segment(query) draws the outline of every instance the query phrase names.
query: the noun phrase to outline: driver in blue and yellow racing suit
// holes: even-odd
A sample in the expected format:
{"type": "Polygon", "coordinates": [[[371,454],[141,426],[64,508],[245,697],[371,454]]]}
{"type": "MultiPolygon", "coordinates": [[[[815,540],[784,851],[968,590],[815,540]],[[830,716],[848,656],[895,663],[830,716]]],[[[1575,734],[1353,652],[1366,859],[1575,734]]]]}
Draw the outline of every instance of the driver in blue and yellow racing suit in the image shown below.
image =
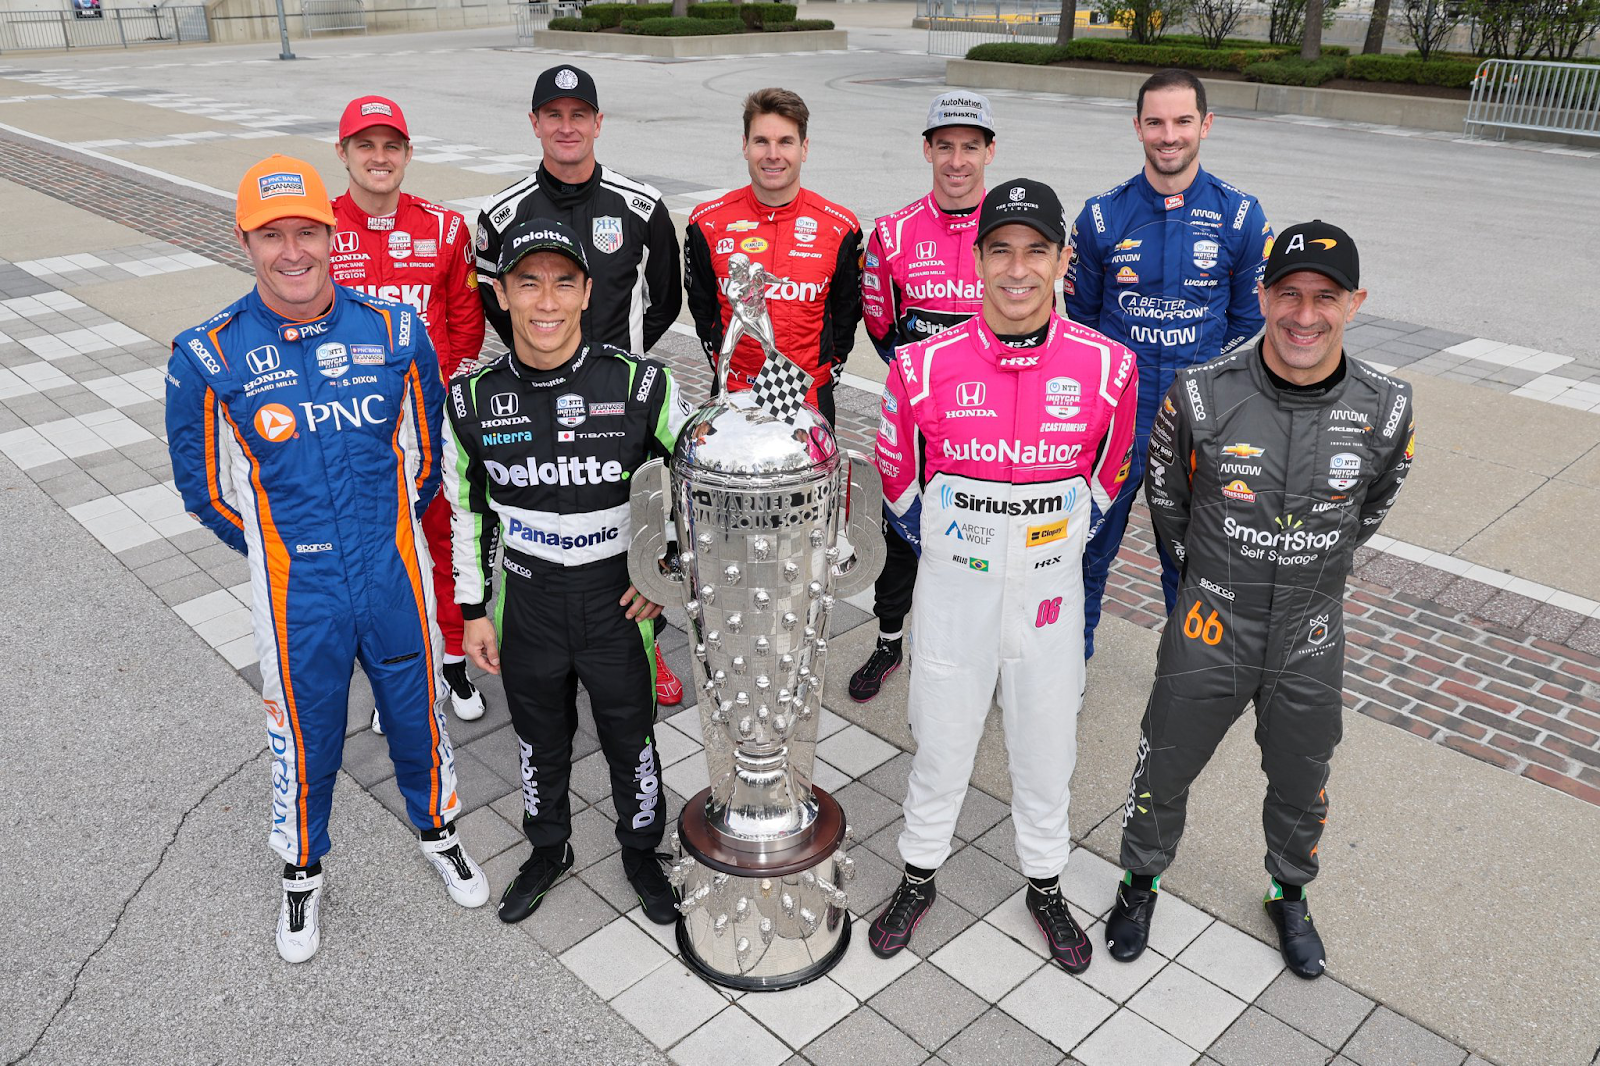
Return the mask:
{"type": "MultiPolygon", "coordinates": [[[[1062,286],[1068,317],[1129,347],[1138,356],[1140,397],[1129,491],[1123,491],[1088,546],[1084,557],[1086,655],[1093,656],[1093,638],[1109,568],[1120,546],[1143,469],[1155,412],[1180,369],[1206,362],[1240,347],[1262,328],[1256,290],[1271,242],[1271,228],[1258,201],[1200,168],[1197,152],[1212,123],[1202,82],[1184,70],[1168,70],[1151,76],[1140,89],[1134,125],[1147,159],[1141,173],[1086,202],[1071,231],[1072,257],[1062,286]]],[[[1158,542],[1166,613],[1171,613],[1177,589],[1177,571],[1164,546],[1158,542]]]]}

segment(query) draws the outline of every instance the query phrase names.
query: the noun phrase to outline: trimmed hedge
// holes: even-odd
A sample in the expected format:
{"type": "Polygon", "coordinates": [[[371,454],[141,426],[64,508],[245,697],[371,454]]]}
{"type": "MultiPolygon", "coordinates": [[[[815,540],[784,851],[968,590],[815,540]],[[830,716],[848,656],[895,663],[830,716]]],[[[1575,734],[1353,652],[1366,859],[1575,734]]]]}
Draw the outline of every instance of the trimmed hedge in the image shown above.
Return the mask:
{"type": "Polygon", "coordinates": [[[550,30],[559,31],[597,32],[607,27],[599,19],[571,17],[557,17],[550,19],[548,26],[550,30]]]}
{"type": "Polygon", "coordinates": [[[1287,57],[1279,60],[1253,63],[1245,67],[1242,72],[1244,78],[1249,81],[1271,84],[1310,87],[1314,87],[1345,74],[1346,59],[1342,57],[1326,57],[1308,62],[1298,57],[1287,57]]]}
{"type": "Polygon", "coordinates": [[[671,3],[632,4],[628,3],[590,3],[583,8],[582,20],[599,22],[602,28],[619,26],[624,20],[635,21],[657,17],[666,17],[671,15],[671,3]]]}
{"type": "Polygon", "coordinates": [[[765,32],[805,31],[814,30],[832,30],[836,27],[834,21],[823,19],[797,19],[790,22],[776,23],[768,23],[765,27],[765,32]]]}
{"type": "Polygon", "coordinates": [[[1143,45],[1111,40],[1076,40],[1065,46],[1040,44],[1002,43],[979,45],[968,51],[966,58],[985,61],[1046,65],[1065,60],[1082,60],[1203,70],[1222,70],[1241,71],[1250,64],[1282,58],[1290,53],[1284,48],[1227,49],[1217,50],[1161,44],[1143,45]]]}
{"type": "MultiPolygon", "coordinates": [[[[1224,49],[1285,49],[1285,45],[1276,45],[1264,40],[1233,38],[1226,38],[1223,42],[1224,49]]],[[[1202,36],[1192,34],[1168,34],[1162,38],[1162,44],[1204,48],[1210,47],[1202,36]]],[[[1350,54],[1350,47],[1341,45],[1322,45],[1322,56],[1346,56],[1350,54]]]]}
{"type": "Polygon", "coordinates": [[[626,22],[621,25],[622,33],[666,37],[735,34],[747,33],[745,23],[739,19],[676,18],[668,16],[626,22]]]}
{"type": "Polygon", "coordinates": [[[1346,76],[1359,80],[1463,88],[1471,88],[1478,62],[1449,59],[1423,61],[1419,58],[1375,54],[1353,56],[1347,61],[1346,76]]]}
{"type": "Polygon", "coordinates": [[[739,18],[739,8],[743,5],[738,5],[720,0],[706,0],[708,2],[692,3],[687,6],[687,15],[692,18],[717,19],[739,18]]]}

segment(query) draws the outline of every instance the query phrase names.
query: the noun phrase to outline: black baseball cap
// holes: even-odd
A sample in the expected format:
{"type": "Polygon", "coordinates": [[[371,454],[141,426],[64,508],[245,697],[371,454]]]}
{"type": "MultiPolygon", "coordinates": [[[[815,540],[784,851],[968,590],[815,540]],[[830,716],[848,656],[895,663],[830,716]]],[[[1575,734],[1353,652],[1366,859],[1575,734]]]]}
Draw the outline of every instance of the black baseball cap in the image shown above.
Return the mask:
{"type": "Polygon", "coordinates": [[[1310,271],[1322,274],[1348,290],[1359,289],[1359,258],[1355,243],[1343,229],[1319,219],[1289,227],[1274,239],[1266,264],[1262,285],[1268,287],[1287,274],[1299,271],[1310,271]]]}
{"type": "Polygon", "coordinates": [[[1014,223],[1030,226],[1048,239],[1058,244],[1065,244],[1066,230],[1063,209],[1057,196],[1047,184],[1030,179],[1020,178],[999,184],[987,193],[980,208],[977,240],[981,241],[987,234],[998,227],[1014,223]]]}
{"type": "Polygon", "coordinates": [[[593,78],[583,70],[571,65],[563,65],[549,68],[542,72],[537,79],[532,98],[531,110],[536,111],[545,104],[556,99],[568,97],[587,103],[598,111],[599,107],[596,87],[593,78]]]}
{"type": "Polygon", "coordinates": [[[514,224],[503,237],[499,259],[499,271],[502,276],[524,257],[535,252],[546,251],[558,253],[572,260],[588,275],[589,268],[583,247],[570,228],[559,222],[544,218],[534,218],[514,224]]]}

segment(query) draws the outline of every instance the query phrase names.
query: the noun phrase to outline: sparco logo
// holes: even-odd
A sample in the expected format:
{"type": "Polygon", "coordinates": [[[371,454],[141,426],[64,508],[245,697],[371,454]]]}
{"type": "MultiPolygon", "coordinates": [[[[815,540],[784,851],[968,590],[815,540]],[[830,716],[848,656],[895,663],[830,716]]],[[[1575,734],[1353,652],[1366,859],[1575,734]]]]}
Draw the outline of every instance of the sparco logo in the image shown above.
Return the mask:
{"type": "Polygon", "coordinates": [[[1384,426],[1383,434],[1385,438],[1392,437],[1397,427],[1406,405],[1406,395],[1403,393],[1397,396],[1384,426]]]}
{"type": "MultiPolygon", "coordinates": [[[[1230,538],[1252,546],[1275,549],[1284,552],[1295,552],[1332,549],[1339,541],[1342,533],[1336,529],[1322,534],[1302,528],[1285,528],[1277,530],[1263,530],[1243,525],[1228,515],[1224,520],[1224,534],[1230,538]]],[[[1291,517],[1285,525],[1297,527],[1297,523],[1291,517]]]]}
{"type": "Polygon", "coordinates": [[[1206,421],[1206,413],[1204,405],[1201,399],[1197,381],[1192,377],[1188,377],[1185,382],[1187,395],[1189,399],[1194,420],[1198,422],[1206,421]]]}
{"type": "Polygon", "coordinates": [[[1202,577],[1199,580],[1199,585],[1204,589],[1225,600],[1232,602],[1235,598],[1235,593],[1202,577]]]}
{"type": "Polygon", "coordinates": [[[638,830],[653,824],[656,819],[655,809],[659,799],[659,782],[653,745],[648,737],[640,754],[634,777],[637,787],[635,797],[640,809],[632,818],[632,828],[638,830]]]}
{"type": "Polygon", "coordinates": [[[942,443],[943,457],[959,461],[1004,462],[1028,465],[1068,464],[1077,460],[1082,448],[1082,444],[1056,444],[1043,440],[1027,443],[1014,440],[1002,440],[995,442],[982,442],[975,438],[958,444],[945,438],[942,443]]]}
{"type": "Polygon", "coordinates": [[[1063,508],[1063,497],[1059,495],[1007,501],[976,496],[957,490],[953,495],[954,506],[970,511],[1014,516],[1047,514],[1063,508]]]}

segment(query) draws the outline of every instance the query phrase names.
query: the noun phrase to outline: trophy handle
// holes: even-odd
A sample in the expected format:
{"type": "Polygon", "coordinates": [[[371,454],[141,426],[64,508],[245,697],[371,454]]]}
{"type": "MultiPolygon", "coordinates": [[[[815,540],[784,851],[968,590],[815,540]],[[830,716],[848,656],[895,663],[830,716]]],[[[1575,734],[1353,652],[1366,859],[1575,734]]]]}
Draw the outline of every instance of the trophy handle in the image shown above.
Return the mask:
{"type": "Polygon", "coordinates": [[[677,606],[682,604],[683,576],[675,572],[662,573],[660,565],[666,550],[665,524],[667,516],[666,502],[669,498],[668,477],[665,462],[658,457],[645,463],[633,474],[629,504],[632,533],[632,541],[628,551],[628,566],[630,579],[635,588],[652,602],[668,606],[677,606]]]}
{"type": "Polygon", "coordinates": [[[837,571],[832,590],[836,596],[848,596],[870,587],[880,574],[886,557],[886,549],[881,530],[881,516],[883,499],[881,475],[873,459],[855,450],[846,450],[844,454],[848,459],[849,492],[848,497],[848,538],[854,554],[848,565],[837,571]]]}

